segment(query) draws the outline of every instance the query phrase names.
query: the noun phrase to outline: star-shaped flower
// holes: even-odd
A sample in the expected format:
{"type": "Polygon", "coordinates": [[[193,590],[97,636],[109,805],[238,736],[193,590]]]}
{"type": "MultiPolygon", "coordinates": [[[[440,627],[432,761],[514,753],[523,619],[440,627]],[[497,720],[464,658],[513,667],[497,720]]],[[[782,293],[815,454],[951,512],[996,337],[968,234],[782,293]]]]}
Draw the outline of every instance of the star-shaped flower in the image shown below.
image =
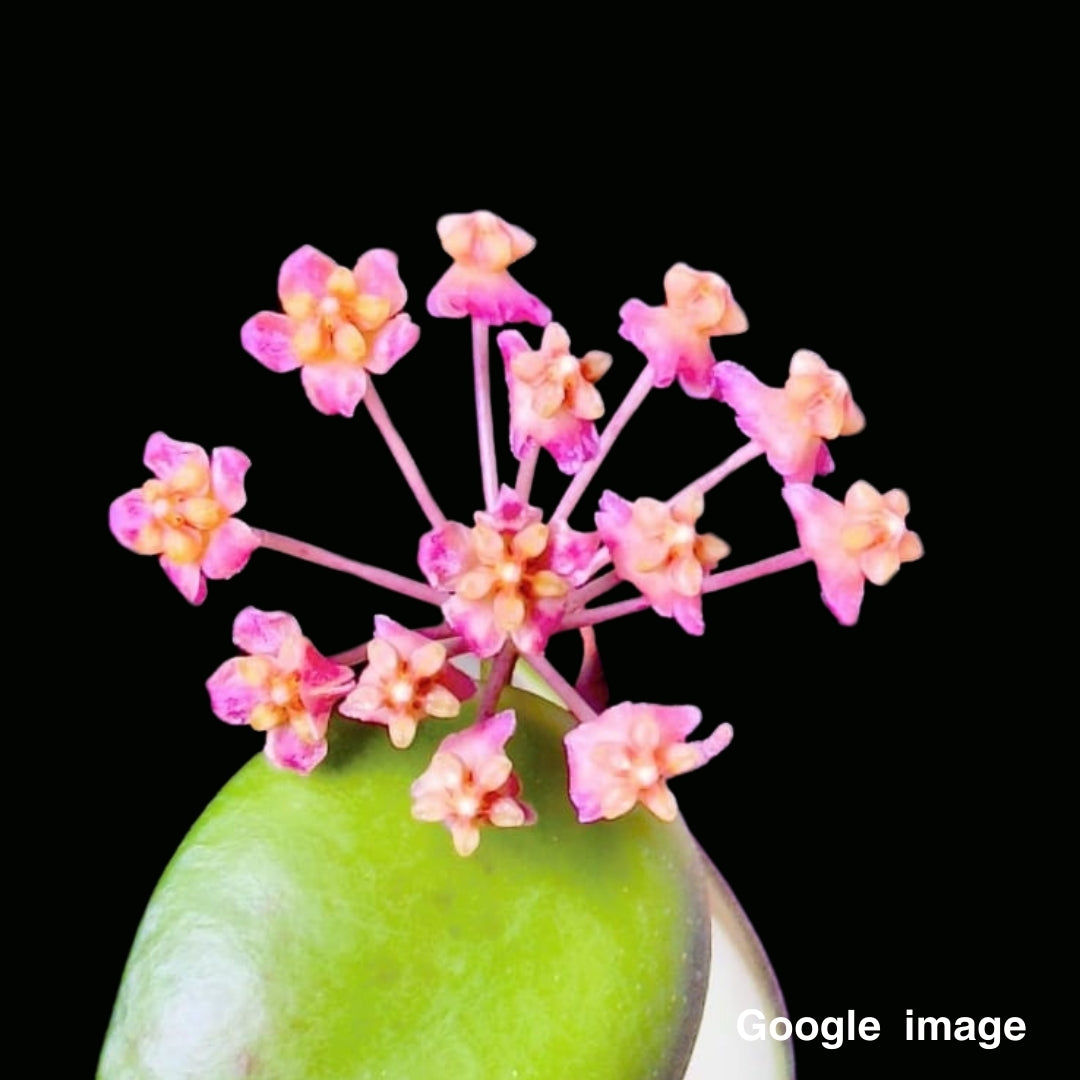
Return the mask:
{"type": "Polygon", "coordinates": [[[570,354],[570,339],[562,326],[552,321],[545,329],[540,349],[534,352],[517,330],[504,331],[496,337],[503,356],[510,399],[510,434],[513,453],[520,461],[536,443],[551,453],[561,471],[572,475],[596,455],[599,442],[594,421],[604,414],[603,402],[594,384],[611,365],[611,354],[593,350],[579,360],[570,354]]]}
{"type": "Polygon", "coordinates": [[[598,535],[578,533],[562,522],[549,526],[541,522],[541,511],[522,502],[513,489],[504,485],[491,512],[476,512],[472,529],[453,521],[424,535],[420,542],[419,564],[432,586],[454,593],[441,608],[448,623],[480,657],[490,657],[500,650],[509,637],[524,654],[541,652],[564,615],[569,589],[584,582],[593,571],[599,545],[598,535]]]}
{"type": "Polygon", "coordinates": [[[283,612],[265,612],[250,606],[239,613],[234,623],[233,642],[250,655],[227,660],[206,682],[214,714],[229,724],[250,724],[255,730],[267,732],[265,754],[276,766],[307,774],[326,757],[326,733],[333,705],[354,687],[353,670],[325,658],[302,633],[296,618],[283,612]]]}
{"type": "Polygon", "coordinates": [[[361,256],[352,272],[311,246],[303,246],[286,259],[280,271],[278,289],[284,313],[261,312],[247,321],[240,332],[244,348],[272,372],[287,372],[302,366],[301,378],[309,400],[322,414],[352,416],[366,391],[369,374],[385,374],[418,341],[419,329],[403,311],[407,293],[397,271],[397,256],[388,250],[374,249],[361,256]]]}
{"type": "Polygon", "coordinates": [[[444,215],[437,223],[437,231],[444,250],[455,260],[430,292],[426,303],[429,313],[437,317],[458,318],[472,315],[493,326],[522,321],[544,326],[552,319],[550,309],[516,282],[507,269],[511,263],[532,251],[537,241],[528,233],[487,211],[444,215]]]}
{"type": "Polygon", "coordinates": [[[920,558],[924,551],[918,535],[906,528],[905,520],[910,507],[906,493],[896,488],[882,495],[866,482],[860,481],[851,486],[842,504],[809,484],[788,484],[783,489],[783,495],[794,517],[801,545],[815,561],[824,602],[842,624],[851,625],[857,621],[866,580],[881,586],[893,577],[902,563],[920,558]]]}
{"type": "Polygon", "coordinates": [[[442,822],[451,832],[455,848],[460,855],[469,856],[478,847],[481,826],[516,827],[531,824],[536,820],[535,811],[520,799],[521,784],[503,748],[517,726],[513,710],[505,710],[443,739],[428,769],[412,784],[413,817],[424,822],[442,822]]]}
{"type": "Polygon", "coordinates": [[[677,815],[677,804],[666,783],[667,779],[698,768],[726,748],[734,733],[730,724],[722,724],[705,740],[687,744],[685,738],[701,721],[701,710],[691,706],[668,706],[623,702],[571,730],[564,738],[569,770],[570,798],[583,824],[602,819],[614,819],[630,811],[639,801],[661,820],[672,821],[677,815]]]}
{"type": "Polygon", "coordinates": [[[714,370],[714,395],[734,409],[740,430],[763,447],[770,465],[788,482],[810,483],[815,475],[823,475],[833,471],[833,460],[823,441],[860,432],[865,425],[864,416],[854,402],[846,380],[840,373],[829,368],[817,354],[807,350],[798,350],[791,360],[788,378],[783,388],[768,387],[742,366],[730,361],[720,362],[714,370]]]}
{"type": "Polygon", "coordinates": [[[110,528],[117,540],[135,553],[160,556],[160,565],[181,594],[192,604],[201,604],[206,597],[206,579],[226,579],[240,572],[259,543],[254,531],[231,515],[245,506],[244,477],[251,463],[245,453],[230,447],[215,448],[210,456],[196,444],[179,442],[158,431],[148,439],[143,462],[156,477],[113,501],[110,508],[110,528]]]}
{"type": "Polygon", "coordinates": [[[681,262],[669,268],[664,280],[666,305],[651,308],[638,299],[627,301],[619,311],[623,320],[618,333],[642,351],[653,370],[653,384],[658,387],[668,387],[676,377],[687,394],[695,398],[708,398],[712,393],[712,370],[716,362],[709,343],[709,337],[744,332],[748,326],[746,317],[732,295],[730,287],[719,275],[695,270],[681,262]]]}
{"type": "Polygon", "coordinates": [[[392,744],[398,748],[406,748],[413,742],[418,722],[429,717],[444,719],[458,716],[461,702],[473,696],[477,688],[471,679],[448,662],[446,647],[379,614],[375,619],[375,637],[367,647],[367,665],[361,674],[356,687],[340,704],[339,711],[343,716],[387,726],[392,744]]]}
{"type": "Polygon", "coordinates": [[[687,492],[669,503],[643,497],[632,504],[609,490],[602,495],[596,521],[601,538],[611,556],[617,574],[637,587],[660,615],[674,618],[687,633],[701,635],[704,631],[701,595],[705,574],[713,569],[731,550],[724,541],[712,534],[697,534],[694,525],[704,510],[704,497],[696,491],[687,492]]]}

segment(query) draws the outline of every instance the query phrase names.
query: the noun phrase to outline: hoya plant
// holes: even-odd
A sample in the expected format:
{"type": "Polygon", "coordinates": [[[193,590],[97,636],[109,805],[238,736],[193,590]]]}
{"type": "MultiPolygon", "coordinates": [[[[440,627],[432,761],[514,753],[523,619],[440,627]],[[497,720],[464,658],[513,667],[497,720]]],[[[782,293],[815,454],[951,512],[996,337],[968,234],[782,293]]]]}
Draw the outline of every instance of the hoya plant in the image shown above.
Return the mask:
{"type": "MultiPolygon", "coordinates": [[[[109,528],[126,549],[155,559],[183,601],[196,606],[254,559],[286,556],[358,578],[386,590],[386,607],[358,620],[354,647],[328,655],[287,610],[245,606],[232,625],[236,652],[206,677],[209,711],[226,723],[265,732],[265,752],[230,781],[196,824],[164,875],[137,936],[101,1058],[101,1077],[610,1077],[614,1080],[685,1076],[706,998],[710,950],[708,872],[681,819],[668,781],[709,764],[732,742],[733,724],[705,718],[695,701],[611,700],[604,676],[604,624],[650,611],[700,637],[715,593],[812,562],[825,605],[843,625],[857,621],[867,582],[881,586],[922,553],[905,494],[858,480],[837,500],[814,484],[834,468],[830,444],[865,426],[845,378],[814,351],[796,351],[783,386],[766,386],[741,364],[715,359],[712,339],[747,331],[747,318],[723,277],[678,262],[621,307],[618,334],[641,355],[640,373],[614,408],[601,392],[612,354],[572,340],[573,313],[561,320],[509,272],[536,245],[532,235],[486,211],[445,215],[436,230],[451,264],[426,295],[427,317],[468,320],[482,501],[467,521],[449,517],[394,424],[378,390],[425,349],[393,251],[369,249],[350,268],[308,245],[287,256],[278,275],[279,310],[256,312],[239,330],[243,347],[257,363],[298,382],[311,407],[333,419],[367,412],[428,524],[422,535],[400,539],[417,553],[413,576],[363,561],[365,521],[348,555],[261,527],[243,487],[252,461],[241,447],[205,448],[158,430],[145,443],[146,478],[111,504],[109,528]],[[673,386],[700,403],[704,423],[730,414],[746,442],[688,484],[643,495],[590,486],[649,394],[673,386]],[[707,502],[726,478],[761,458],[779,476],[794,528],[791,548],[741,565],[725,540],[699,527],[707,502]],[[506,385],[514,474],[499,475],[492,384],[506,385]],[[534,477],[544,456],[568,479],[553,508],[533,505],[534,477]],[[580,638],[581,669],[570,677],[547,657],[551,640],[566,633],[580,638]],[[394,615],[395,594],[431,607],[430,618],[413,626],[394,615]]],[[[477,459],[461,438],[445,451],[477,459]]]]}

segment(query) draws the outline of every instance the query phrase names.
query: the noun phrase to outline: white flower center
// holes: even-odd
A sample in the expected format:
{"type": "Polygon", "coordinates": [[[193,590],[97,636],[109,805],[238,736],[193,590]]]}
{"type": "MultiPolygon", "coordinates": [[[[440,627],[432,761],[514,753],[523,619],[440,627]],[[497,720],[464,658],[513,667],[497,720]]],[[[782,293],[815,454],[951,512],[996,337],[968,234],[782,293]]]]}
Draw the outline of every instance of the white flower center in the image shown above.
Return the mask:
{"type": "Polygon", "coordinates": [[[412,684],[402,678],[393,683],[389,689],[389,696],[392,701],[399,705],[404,705],[411,701],[414,693],[412,684]]]}

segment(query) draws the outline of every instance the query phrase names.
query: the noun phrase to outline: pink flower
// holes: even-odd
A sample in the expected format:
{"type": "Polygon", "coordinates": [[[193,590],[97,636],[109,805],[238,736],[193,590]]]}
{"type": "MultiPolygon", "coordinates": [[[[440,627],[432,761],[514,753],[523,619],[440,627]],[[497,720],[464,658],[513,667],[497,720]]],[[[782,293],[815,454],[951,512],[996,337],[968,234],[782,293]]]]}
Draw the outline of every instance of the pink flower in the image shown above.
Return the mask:
{"type": "Polygon", "coordinates": [[[903,491],[894,488],[883,496],[866,482],[860,481],[851,486],[842,504],[809,484],[788,484],[782,492],[794,516],[801,545],[815,562],[824,602],[842,624],[851,625],[857,621],[867,579],[877,585],[885,584],[897,571],[902,563],[920,558],[924,551],[919,537],[906,528],[905,520],[909,510],[909,500],[903,491]]]}
{"type": "Polygon", "coordinates": [[[469,856],[478,847],[480,826],[515,827],[531,824],[537,819],[534,810],[518,798],[522,787],[510,760],[503,751],[516,726],[513,710],[505,710],[447,737],[442,741],[428,768],[412,785],[412,814],[415,819],[427,822],[442,822],[451,832],[455,848],[460,855],[469,856]]]}
{"type": "Polygon", "coordinates": [[[549,527],[541,522],[541,511],[524,503],[513,490],[504,485],[491,512],[476,512],[472,529],[453,521],[424,535],[420,541],[419,564],[432,586],[454,593],[441,609],[453,630],[464,636],[469,648],[483,658],[493,656],[510,637],[518,649],[527,654],[541,652],[564,615],[569,589],[585,581],[593,571],[599,545],[597,534],[581,534],[561,522],[549,527]]]}
{"type": "Polygon", "coordinates": [[[820,356],[808,350],[798,350],[792,358],[788,378],[783,388],[777,389],[763,385],[745,367],[729,361],[718,363],[713,374],[715,396],[733,407],[740,430],[763,447],[770,465],[788,482],[810,483],[814,476],[830,473],[834,466],[824,440],[857,433],[865,426],[864,416],[854,402],[847,382],[840,373],[828,368],[820,356]]]}
{"type": "Polygon", "coordinates": [[[510,430],[512,451],[519,460],[537,443],[551,453],[562,473],[573,474],[596,455],[599,443],[594,421],[603,415],[604,409],[600,395],[593,385],[611,365],[611,355],[592,350],[580,360],[570,355],[570,339],[560,324],[552,322],[545,329],[539,351],[532,351],[518,330],[502,331],[496,339],[503,355],[510,398],[510,430]]]}
{"type": "Polygon", "coordinates": [[[704,631],[701,596],[705,573],[710,571],[731,551],[726,543],[712,534],[698,534],[693,526],[704,510],[704,497],[696,492],[690,492],[668,503],[649,498],[638,499],[633,505],[609,490],[602,495],[596,519],[598,530],[620,577],[631,582],[647,597],[658,614],[675,619],[688,634],[701,635],[704,631]]]}
{"type": "Polygon", "coordinates": [[[420,330],[403,311],[407,293],[397,271],[397,256],[388,250],[374,249],[362,255],[351,272],[311,246],[303,246],[286,259],[280,271],[278,289],[284,313],[262,312],[247,320],[240,333],[244,348],[273,372],[287,372],[302,366],[301,378],[309,400],[321,413],[351,417],[366,391],[368,374],[385,374],[416,343],[420,330]]]}
{"type": "Polygon", "coordinates": [[[259,541],[249,526],[231,516],[245,505],[244,477],[251,463],[245,453],[230,447],[215,448],[210,458],[199,445],[178,442],[159,431],[148,438],[143,461],[156,478],[112,501],[109,517],[110,529],[120,543],[139,554],[160,556],[160,564],[171,581],[191,604],[202,604],[206,594],[206,579],[227,579],[242,570],[259,541]]]}
{"type": "Polygon", "coordinates": [[[434,316],[452,318],[472,316],[494,325],[516,322],[528,322],[542,326],[551,320],[551,312],[538,298],[528,292],[513,279],[506,268],[535,247],[536,240],[523,230],[506,222],[488,211],[476,211],[471,213],[444,215],[436,224],[443,249],[454,259],[453,264],[433,288],[427,299],[427,310],[434,316]]]}
{"type": "Polygon", "coordinates": [[[379,615],[375,617],[375,636],[367,648],[367,665],[361,674],[356,687],[338,707],[343,716],[388,726],[391,743],[398,748],[408,747],[413,742],[418,722],[426,717],[451,718],[458,715],[461,702],[473,696],[476,690],[475,682],[447,661],[446,648],[440,643],[405,628],[387,617],[379,615]]]}
{"type": "Polygon", "coordinates": [[[703,742],[687,743],[684,738],[700,724],[701,712],[696,707],[622,703],[571,730],[564,738],[568,761],[570,798],[582,823],[616,818],[630,811],[639,801],[662,821],[674,820],[678,808],[665,780],[700,767],[723,750],[734,735],[730,724],[722,724],[703,742]]]}
{"type": "Polygon", "coordinates": [[[327,659],[303,635],[296,619],[284,612],[265,612],[249,606],[234,621],[233,642],[250,655],[226,661],[207,681],[213,712],[229,724],[250,724],[255,730],[268,732],[264,752],[276,766],[307,775],[327,754],[326,732],[334,703],[355,685],[352,670],[327,659]]]}
{"type": "Polygon", "coordinates": [[[665,274],[664,285],[667,304],[650,308],[638,299],[629,300],[619,311],[623,321],[618,333],[642,352],[652,367],[655,387],[667,387],[677,377],[685,392],[693,398],[706,398],[712,394],[711,374],[715,361],[709,342],[709,337],[744,332],[748,325],[745,315],[734,299],[727,283],[719,275],[695,270],[683,263],[677,263],[665,274]]]}

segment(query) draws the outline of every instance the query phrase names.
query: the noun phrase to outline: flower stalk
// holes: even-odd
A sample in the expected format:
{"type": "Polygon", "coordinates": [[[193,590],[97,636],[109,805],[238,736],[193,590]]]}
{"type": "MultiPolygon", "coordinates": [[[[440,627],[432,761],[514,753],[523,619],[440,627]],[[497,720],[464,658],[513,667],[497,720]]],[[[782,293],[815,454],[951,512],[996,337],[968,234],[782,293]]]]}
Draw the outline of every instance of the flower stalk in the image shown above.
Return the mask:
{"type": "Polygon", "coordinates": [[[484,505],[489,511],[495,504],[498,488],[497,465],[491,404],[488,325],[484,320],[474,316],[471,322],[476,416],[484,505]]]}
{"type": "Polygon", "coordinates": [[[597,453],[573,478],[552,515],[551,521],[565,521],[575,509],[589,484],[596,474],[621,432],[648,395],[653,386],[652,369],[647,366],[640,373],[601,434],[597,453]]]}
{"type": "Polygon", "coordinates": [[[432,527],[437,528],[445,523],[446,518],[431,494],[412,455],[391,421],[384,405],[374,386],[370,385],[363,400],[372,419],[387,445],[409,487],[432,527]]]}
{"type": "Polygon", "coordinates": [[[356,577],[405,596],[438,606],[445,602],[445,596],[437,590],[402,575],[341,556],[311,544],[262,529],[254,529],[261,547],[356,577]]]}

